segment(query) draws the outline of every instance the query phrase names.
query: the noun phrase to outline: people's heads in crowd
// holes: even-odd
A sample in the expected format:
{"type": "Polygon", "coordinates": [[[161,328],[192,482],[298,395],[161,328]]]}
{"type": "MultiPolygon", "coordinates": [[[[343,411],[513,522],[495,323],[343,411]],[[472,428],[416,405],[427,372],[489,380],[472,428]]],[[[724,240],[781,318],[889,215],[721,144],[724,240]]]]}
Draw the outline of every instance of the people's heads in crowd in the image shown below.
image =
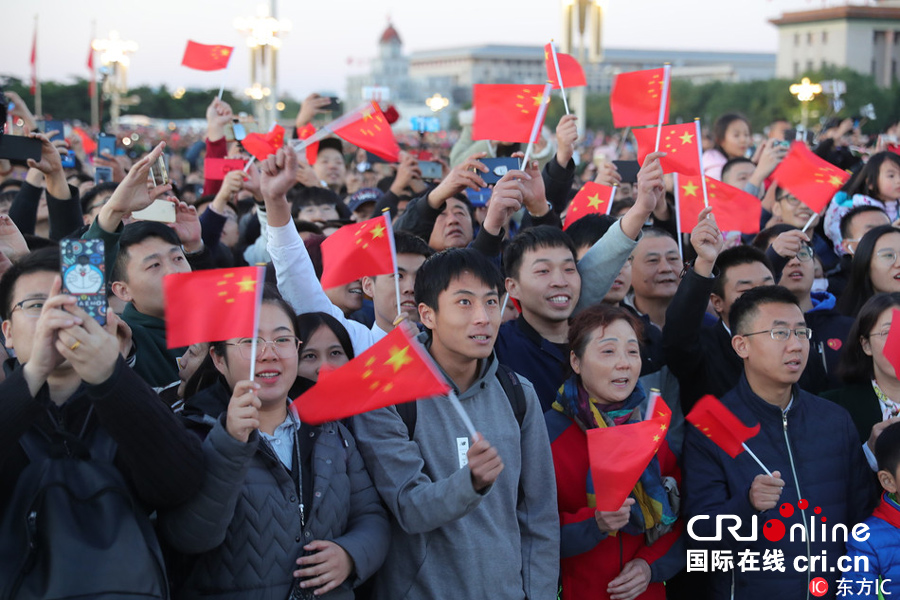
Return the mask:
{"type": "Polygon", "coordinates": [[[346,329],[339,321],[329,314],[320,312],[302,313],[297,318],[297,334],[300,339],[299,370],[298,375],[312,381],[317,381],[319,373],[323,365],[333,369],[342,366],[354,358],[354,353],[350,337],[346,329]]]}
{"type": "Polygon", "coordinates": [[[881,225],[870,230],[863,235],[853,256],[847,285],[839,301],[839,307],[844,314],[856,315],[864,303],[876,293],[893,292],[900,292],[900,230],[890,225],[881,225]]]}
{"type": "Polygon", "coordinates": [[[897,379],[895,370],[884,354],[885,343],[893,320],[893,311],[900,308],[900,292],[875,294],[860,309],[845,342],[839,367],[839,374],[845,383],[867,383],[874,379],[883,383],[897,379]]]}
{"type": "Polygon", "coordinates": [[[890,494],[897,494],[900,490],[900,453],[900,423],[895,423],[886,427],[876,439],[874,452],[878,468],[877,476],[883,489],[890,494]]]}
{"type": "MultiPolygon", "coordinates": [[[[14,350],[19,363],[25,364],[30,360],[36,335],[36,327],[44,305],[50,296],[54,280],[59,274],[59,251],[55,248],[44,248],[30,252],[9,267],[0,279],[0,308],[2,319],[2,329],[6,347],[14,350]]],[[[67,368],[68,363],[63,363],[57,370],[67,368]]]]}
{"type": "Polygon", "coordinates": [[[0,182],[0,214],[7,214],[12,203],[22,186],[22,181],[15,179],[7,179],[7,180],[0,182]]]}
{"type": "Polygon", "coordinates": [[[350,195],[347,206],[352,215],[352,219],[357,222],[362,222],[372,217],[377,202],[382,196],[381,191],[375,188],[361,188],[350,195]]]}
{"type": "Polygon", "coordinates": [[[731,158],[745,156],[751,144],[751,135],[750,124],[745,116],[735,113],[729,113],[721,116],[715,121],[713,128],[713,136],[714,146],[727,158],[731,158]]]}
{"type": "MultiPolygon", "coordinates": [[[[422,265],[434,252],[421,238],[407,232],[397,231],[394,235],[399,280],[399,289],[401,301],[400,308],[412,322],[419,322],[419,316],[414,293],[417,274],[422,265]]],[[[384,330],[389,332],[397,316],[397,302],[393,274],[389,275],[367,276],[361,279],[362,291],[373,300],[376,324],[384,330]]]]}
{"type": "Polygon", "coordinates": [[[731,309],[734,303],[741,295],[754,288],[761,286],[769,286],[774,284],[771,265],[763,252],[751,246],[739,246],[722,251],[715,262],[719,272],[714,282],[710,299],[716,312],[722,319],[725,324],[733,329],[728,320],[731,309]]]}
{"type": "Polygon", "coordinates": [[[319,142],[317,157],[316,161],[313,167],[317,177],[326,184],[331,191],[339,193],[344,183],[346,172],[346,167],[343,152],[342,142],[338,139],[334,138],[326,138],[319,142]]]}
{"type": "MultiPolygon", "coordinates": [[[[361,280],[356,280],[347,284],[323,290],[334,306],[340,308],[346,317],[363,307],[363,293],[361,280]]],[[[323,268],[321,244],[326,239],[325,235],[317,234],[312,234],[303,241],[317,278],[321,280],[323,268]]]]}
{"type": "Polygon", "coordinates": [[[642,325],[632,313],[623,307],[598,304],[581,311],[573,320],[569,327],[568,338],[570,353],[569,362],[580,383],[592,398],[603,404],[612,404],[624,401],[630,396],[638,382],[641,370],[640,341],[642,337],[642,325]]]}
{"type": "MultiPolygon", "coordinates": [[[[229,248],[235,247],[238,243],[240,239],[238,206],[229,200],[222,209],[222,214],[226,220],[220,236],[220,243],[229,248]]],[[[195,205],[198,215],[202,214],[211,206],[212,198],[207,196],[198,200],[195,205]]]]}
{"type": "Polygon", "coordinates": [[[116,182],[105,182],[94,186],[81,196],[81,202],[83,218],[86,225],[92,223],[102,208],[112,195],[118,185],[116,182]]]}
{"type": "Polygon", "coordinates": [[[863,194],[881,202],[895,202],[900,199],[900,155],[890,151],[884,151],[872,155],[860,172],[847,183],[843,189],[851,196],[855,194],[863,194]]]}
{"type": "Polygon", "coordinates": [[[291,204],[291,213],[294,221],[303,221],[321,224],[325,222],[346,218],[350,214],[337,194],[329,189],[318,187],[306,187],[298,185],[290,189],[286,197],[291,204]]]}
{"type": "Polygon", "coordinates": [[[576,257],[579,261],[587,252],[606,232],[616,221],[617,219],[609,215],[590,214],[580,218],[567,227],[565,232],[572,241],[576,249],[576,257]]]}
{"type": "Polygon", "coordinates": [[[441,251],[450,248],[464,248],[474,240],[474,224],[473,209],[469,201],[459,194],[448,199],[444,208],[435,221],[428,243],[435,251],[441,251]]]}
{"type": "Polygon", "coordinates": [[[841,245],[845,252],[850,255],[854,255],[861,239],[867,232],[876,227],[891,224],[890,219],[881,207],[871,205],[859,205],[852,208],[842,216],[840,223],[841,245]]]}
{"type": "Polygon", "coordinates": [[[752,175],[756,168],[756,166],[750,159],[743,156],[738,156],[728,159],[722,169],[722,181],[727,184],[742,190],[752,175]]]}
{"type": "Polygon", "coordinates": [[[163,280],[167,274],[191,272],[191,268],[186,258],[177,234],[169,227],[161,223],[149,221],[139,221],[125,226],[120,237],[118,252],[109,279],[112,291],[123,302],[130,302],[138,312],[160,319],[164,319],[165,311],[163,280]]]}
{"type": "MultiPolygon", "coordinates": [[[[815,278],[815,254],[813,248],[809,245],[804,243],[797,254],[789,259],[782,270],[780,278],[776,283],[786,288],[801,299],[809,295],[815,278]]],[[[760,250],[765,252],[781,234],[791,231],[798,231],[797,227],[785,224],[778,224],[761,231],[754,239],[752,245],[760,250]]]]}
{"type": "Polygon", "coordinates": [[[763,285],[749,290],[734,302],[729,315],[732,332],[732,346],[739,357],[743,358],[745,372],[751,384],[763,382],[777,386],[791,385],[797,382],[806,366],[809,353],[811,330],[807,327],[805,319],[796,297],[783,286],[763,285]]]}
{"type": "Polygon", "coordinates": [[[432,354],[441,364],[445,362],[460,364],[490,356],[500,324],[501,299],[504,289],[503,278],[498,268],[480,252],[473,249],[452,248],[438,253],[426,260],[419,270],[415,285],[415,296],[422,323],[430,333],[432,354]]]}
{"type": "Polygon", "coordinates": [[[766,127],[765,132],[769,140],[772,139],[786,141],[794,141],[788,139],[787,134],[789,130],[793,128],[791,122],[786,119],[779,118],[774,120],[766,127]]]}
{"type": "Polygon", "coordinates": [[[658,228],[648,228],[643,231],[643,235],[632,253],[632,287],[637,305],[643,300],[671,300],[677,291],[683,266],[677,243],[670,233],[658,228]]]}
{"type": "Polygon", "coordinates": [[[568,320],[580,298],[581,278],[576,266],[575,248],[570,238],[558,228],[544,225],[523,230],[510,241],[503,253],[504,270],[506,275],[506,287],[511,297],[518,301],[524,316],[532,325],[556,323],[568,320]]]}
{"type": "Polygon", "coordinates": [[[774,216],[780,219],[782,223],[801,229],[805,226],[814,213],[808,206],[793,195],[784,188],[778,187],[775,193],[775,201],[772,206],[772,212],[774,216]]]}

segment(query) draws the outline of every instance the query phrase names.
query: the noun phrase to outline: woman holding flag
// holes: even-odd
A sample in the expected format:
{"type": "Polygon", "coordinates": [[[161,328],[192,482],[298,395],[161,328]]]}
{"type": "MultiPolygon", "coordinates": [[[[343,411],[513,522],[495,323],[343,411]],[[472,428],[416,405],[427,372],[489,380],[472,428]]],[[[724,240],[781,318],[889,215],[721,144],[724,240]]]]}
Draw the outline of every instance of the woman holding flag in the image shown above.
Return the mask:
{"type": "MultiPolygon", "coordinates": [[[[640,347],[641,325],[629,312],[618,306],[597,305],[580,313],[569,327],[570,364],[573,374],[560,389],[555,403],[545,416],[550,437],[556,475],[561,531],[561,574],[563,599],[606,598],[620,600],[665,598],[664,580],[680,570],[683,554],[676,550],[669,552],[679,535],[678,509],[670,504],[667,486],[681,478],[676,461],[662,434],[647,439],[649,463],[643,462],[624,474],[618,461],[596,464],[609,456],[593,457],[588,441],[590,430],[625,427],[644,421],[645,394],[638,380],[641,369],[640,347]],[[636,480],[635,487],[615,490],[617,482],[636,480]],[[612,499],[618,510],[599,510],[612,499]],[[595,479],[596,473],[605,471],[610,470],[602,482],[595,479]]],[[[635,445],[644,443],[640,435],[629,437],[635,445]]]]}
{"type": "Polygon", "coordinates": [[[199,494],[177,509],[160,515],[161,535],[192,565],[180,585],[174,584],[173,598],[252,598],[277,600],[314,597],[353,599],[353,587],[372,575],[383,563],[390,534],[387,517],[350,432],[341,424],[332,422],[314,426],[301,422],[289,409],[289,390],[298,378],[298,350],[301,345],[293,311],[273,288],[265,288],[259,313],[256,361],[252,364],[253,339],[238,338],[212,343],[209,356],[193,379],[211,384],[186,401],[184,415],[205,439],[203,447],[207,462],[207,474],[199,494]]]}

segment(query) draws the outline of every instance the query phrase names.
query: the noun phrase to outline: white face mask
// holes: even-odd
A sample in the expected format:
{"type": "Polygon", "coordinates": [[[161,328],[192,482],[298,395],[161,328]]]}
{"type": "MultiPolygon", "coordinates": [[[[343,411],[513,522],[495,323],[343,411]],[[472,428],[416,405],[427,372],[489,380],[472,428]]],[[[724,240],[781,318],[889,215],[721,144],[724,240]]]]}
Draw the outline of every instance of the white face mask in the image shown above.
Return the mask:
{"type": "Polygon", "coordinates": [[[827,278],[815,278],[812,285],[811,292],[827,292],[829,283],[827,278]]]}

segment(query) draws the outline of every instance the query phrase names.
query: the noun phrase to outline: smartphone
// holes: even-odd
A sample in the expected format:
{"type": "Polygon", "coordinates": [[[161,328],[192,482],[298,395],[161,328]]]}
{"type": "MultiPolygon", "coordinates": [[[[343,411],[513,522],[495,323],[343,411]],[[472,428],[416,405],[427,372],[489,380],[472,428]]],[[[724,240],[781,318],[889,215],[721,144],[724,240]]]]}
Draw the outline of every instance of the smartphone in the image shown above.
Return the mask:
{"type": "Polygon", "coordinates": [[[232,123],[225,125],[224,130],[226,141],[241,141],[247,136],[247,132],[243,124],[242,124],[235,118],[232,123]]]}
{"type": "Polygon", "coordinates": [[[164,185],[170,182],[167,168],[165,155],[161,155],[151,167],[150,176],[154,186],[164,185]]]}
{"type": "Polygon", "coordinates": [[[434,161],[419,161],[418,165],[421,171],[423,180],[431,180],[440,179],[443,173],[441,163],[434,161]]]}
{"type": "Polygon", "coordinates": [[[41,158],[42,145],[40,140],[27,137],[4,134],[0,136],[0,159],[6,159],[19,164],[23,164],[29,158],[39,162],[41,158]]]}
{"type": "Polygon", "coordinates": [[[168,200],[156,199],[151,205],[144,209],[132,213],[132,217],[137,220],[152,221],[166,223],[174,223],[176,220],[176,204],[168,200]]]}
{"type": "Polygon", "coordinates": [[[116,153],[116,136],[102,135],[99,136],[98,141],[97,155],[109,158],[115,157],[116,153]]]}
{"type": "Polygon", "coordinates": [[[63,121],[59,120],[48,120],[42,122],[42,132],[47,133],[53,131],[57,131],[50,139],[51,142],[56,141],[65,141],[65,129],[63,121]]]}
{"type": "Polygon", "coordinates": [[[94,181],[95,185],[99,185],[99,184],[113,181],[113,176],[112,167],[101,166],[97,166],[95,169],[94,181]]]}
{"type": "Polygon", "coordinates": [[[637,176],[640,169],[640,165],[638,161],[618,160],[616,161],[612,161],[618,172],[621,177],[621,181],[624,183],[637,183],[637,176]]]}
{"type": "Polygon", "coordinates": [[[480,160],[488,169],[488,173],[483,173],[479,172],[485,184],[495,184],[510,170],[518,170],[520,166],[519,158],[507,157],[501,158],[485,158],[480,160]]]}
{"type": "Polygon", "coordinates": [[[62,293],[75,296],[77,305],[102,325],[106,325],[107,301],[104,256],[104,241],[100,239],[61,239],[60,244],[60,268],[62,280],[62,293]]]}
{"type": "Polygon", "coordinates": [[[779,147],[790,148],[791,142],[787,140],[776,140],[774,143],[774,147],[779,147]]]}
{"type": "Polygon", "coordinates": [[[337,97],[328,97],[330,101],[329,104],[322,108],[322,110],[334,112],[339,112],[341,109],[341,100],[337,97]]]}
{"type": "Polygon", "coordinates": [[[467,188],[466,192],[467,198],[472,206],[475,208],[486,206],[492,194],[491,188],[482,188],[476,191],[467,188]]]}

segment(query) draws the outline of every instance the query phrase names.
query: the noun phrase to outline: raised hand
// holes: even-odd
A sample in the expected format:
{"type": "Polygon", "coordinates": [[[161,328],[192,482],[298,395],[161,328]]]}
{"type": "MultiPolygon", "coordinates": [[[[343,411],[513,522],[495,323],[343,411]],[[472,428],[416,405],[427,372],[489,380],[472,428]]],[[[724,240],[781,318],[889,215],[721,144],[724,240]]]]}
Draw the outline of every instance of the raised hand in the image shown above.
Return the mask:
{"type": "Polygon", "coordinates": [[[243,379],[236,384],[227,409],[226,422],[226,430],[236,440],[247,443],[252,432],[259,428],[259,411],[261,403],[257,396],[257,392],[260,388],[260,384],[243,379]]]}
{"type": "Polygon", "coordinates": [[[701,276],[710,277],[716,260],[724,245],[724,239],[718,227],[711,207],[706,207],[699,213],[698,223],[691,232],[690,241],[697,255],[694,266],[694,271],[701,276]]]}
{"type": "Polygon", "coordinates": [[[486,153],[474,153],[462,163],[453,168],[437,187],[428,194],[427,202],[432,208],[439,209],[449,198],[466,189],[478,190],[487,186],[479,173],[487,173],[489,169],[478,159],[486,157],[486,153]]]}
{"type": "Polygon", "coordinates": [[[102,207],[98,216],[100,227],[105,231],[112,233],[116,231],[123,218],[150,205],[155,199],[170,191],[172,187],[170,183],[154,187],[148,187],[148,177],[152,166],[162,154],[166,142],[160,142],[148,155],[133,165],[123,181],[118,185],[107,203],[102,207]]]}
{"type": "Polygon", "coordinates": [[[467,453],[468,465],[471,475],[473,487],[476,492],[481,492],[496,481],[504,466],[501,458],[496,449],[487,442],[480,433],[476,435],[467,453]]]}

